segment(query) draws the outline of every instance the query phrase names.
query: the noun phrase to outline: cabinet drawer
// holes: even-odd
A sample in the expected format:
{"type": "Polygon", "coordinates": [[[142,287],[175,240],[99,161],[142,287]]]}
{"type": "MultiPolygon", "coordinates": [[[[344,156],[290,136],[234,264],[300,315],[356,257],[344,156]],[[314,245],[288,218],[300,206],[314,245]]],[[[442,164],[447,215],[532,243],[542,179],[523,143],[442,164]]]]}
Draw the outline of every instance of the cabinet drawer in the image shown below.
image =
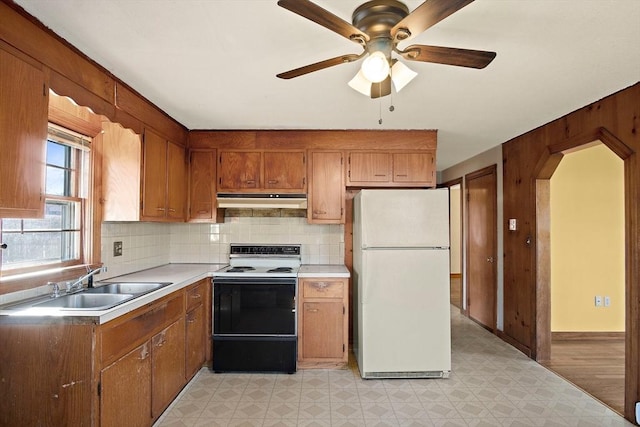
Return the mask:
{"type": "Polygon", "coordinates": [[[134,348],[151,337],[155,333],[163,329],[178,317],[184,314],[184,293],[179,291],[165,299],[157,302],[148,307],[143,307],[131,313],[131,317],[124,319],[112,325],[106,324],[101,334],[102,342],[102,365],[106,366],[116,358],[126,353],[130,348],[134,348]]]}
{"type": "Polygon", "coordinates": [[[345,281],[340,280],[303,280],[303,298],[342,298],[344,294],[345,281]]]}
{"type": "Polygon", "coordinates": [[[204,302],[206,287],[209,282],[205,280],[190,286],[187,290],[186,294],[187,304],[186,310],[187,312],[191,310],[204,302]]]}

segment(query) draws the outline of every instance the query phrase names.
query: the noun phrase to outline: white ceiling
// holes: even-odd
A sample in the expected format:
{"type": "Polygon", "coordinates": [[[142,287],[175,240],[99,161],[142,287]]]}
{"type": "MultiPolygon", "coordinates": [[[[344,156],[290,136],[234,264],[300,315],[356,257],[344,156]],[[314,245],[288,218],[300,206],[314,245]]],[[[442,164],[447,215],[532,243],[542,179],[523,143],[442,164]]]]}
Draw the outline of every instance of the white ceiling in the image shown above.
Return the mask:
{"type": "MultiPolygon", "coordinates": [[[[392,96],[395,112],[389,112],[390,96],[374,101],[350,89],[346,84],[356,73],[361,63],[341,65],[289,80],[275,78],[277,73],[347,53],[361,53],[358,45],[280,7],[272,0],[17,0],[29,13],[143,95],[189,129],[438,129],[438,170],[442,170],[596,100],[640,81],[640,0],[477,0],[411,40],[408,44],[425,44],[494,51],[498,57],[484,70],[405,61],[419,75],[399,93],[392,96]]],[[[314,0],[320,6],[349,22],[353,11],[364,0],[314,0]]],[[[411,11],[421,4],[423,0],[406,0],[411,11]]]]}

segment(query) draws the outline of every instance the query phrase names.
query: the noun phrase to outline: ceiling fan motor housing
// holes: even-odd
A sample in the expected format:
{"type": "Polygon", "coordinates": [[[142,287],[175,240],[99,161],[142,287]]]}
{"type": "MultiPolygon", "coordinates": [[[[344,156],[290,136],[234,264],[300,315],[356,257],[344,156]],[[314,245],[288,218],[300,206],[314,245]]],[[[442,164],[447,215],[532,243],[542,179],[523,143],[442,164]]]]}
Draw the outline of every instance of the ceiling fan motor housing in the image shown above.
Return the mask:
{"type": "Polygon", "coordinates": [[[371,39],[382,38],[387,38],[391,39],[390,31],[394,26],[409,14],[409,10],[406,5],[401,2],[394,0],[374,0],[367,2],[356,8],[352,15],[352,23],[357,28],[368,35],[371,39]]]}

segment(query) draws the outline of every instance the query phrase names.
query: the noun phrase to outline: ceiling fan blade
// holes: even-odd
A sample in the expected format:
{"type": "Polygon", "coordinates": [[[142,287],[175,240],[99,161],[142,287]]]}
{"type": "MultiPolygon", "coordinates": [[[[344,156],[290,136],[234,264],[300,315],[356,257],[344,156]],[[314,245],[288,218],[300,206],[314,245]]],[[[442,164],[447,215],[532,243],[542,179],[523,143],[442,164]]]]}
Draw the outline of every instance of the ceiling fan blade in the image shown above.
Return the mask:
{"type": "Polygon", "coordinates": [[[277,74],[277,78],[290,79],[337,65],[353,62],[363,57],[366,52],[362,52],[364,53],[359,55],[353,54],[348,54],[315,63],[292,70],[277,74]]]}
{"type": "Polygon", "coordinates": [[[398,42],[409,39],[416,36],[475,0],[427,0],[419,6],[394,26],[391,30],[391,35],[394,40],[398,42]]]}
{"type": "Polygon", "coordinates": [[[390,75],[386,79],[381,82],[377,83],[371,83],[371,98],[373,99],[386,96],[391,93],[391,85],[392,81],[390,75]]]}
{"type": "Polygon", "coordinates": [[[277,4],[282,7],[288,10],[312,21],[350,40],[362,45],[369,40],[369,36],[348,22],[340,18],[312,2],[308,0],[279,0],[277,4]]]}
{"type": "Polygon", "coordinates": [[[403,51],[396,51],[408,60],[435,63],[481,69],[486,67],[496,56],[495,52],[434,46],[420,45],[411,45],[403,51]]]}

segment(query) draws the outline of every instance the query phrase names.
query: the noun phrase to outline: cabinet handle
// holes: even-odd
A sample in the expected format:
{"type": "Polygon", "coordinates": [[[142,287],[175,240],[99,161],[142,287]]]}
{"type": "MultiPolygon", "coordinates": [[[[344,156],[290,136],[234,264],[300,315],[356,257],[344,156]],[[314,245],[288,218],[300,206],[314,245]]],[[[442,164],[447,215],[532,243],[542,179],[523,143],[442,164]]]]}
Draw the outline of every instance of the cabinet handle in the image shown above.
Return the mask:
{"type": "Polygon", "coordinates": [[[319,311],[318,309],[311,309],[309,308],[305,310],[308,312],[310,312],[315,313],[319,311]]]}
{"type": "Polygon", "coordinates": [[[172,208],[169,208],[169,212],[175,212],[176,210],[172,208]]]}
{"type": "Polygon", "coordinates": [[[8,245],[6,243],[2,243],[1,245],[0,243],[0,249],[7,249],[8,245]]]}
{"type": "Polygon", "coordinates": [[[165,211],[165,208],[157,207],[159,208],[156,208],[157,211],[165,211]]]}
{"type": "Polygon", "coordinates": [[[313,286],[319,290],[324,291],[325,291],[328,286],[328,283],[324,282],[313,282],[313,286]]]}
{"type": "Polygon", "coordinates": [[[140,355],[139,360],[144,360],[149,356],[149,352],[147,348],[147,345],[145,344],[141,351],[140,355]]]}
{"type": "Polygon", "coordinates": [[[327,214],[327,212],[325,211],[314,210],[313,213],[316,214],[327,214]]]}
{"type": "Polygon", "coordinates": [[[269,180],[268,183],[270,184],[274,184],[278,183],[278,180],[269,180]]]}
{"type": "Polygon", "coordinates": [[[376,174],[373,176],[380,177],[386,177],[386,174],[376,174]]]}
{"type": "Polygon", "coordinates": [[[409,175],[405,174],[396,174],[397,177],[406,177],[409,175]]]}
{"type": "Polygon", "coordinates": [[[192,312],[187,315],[187,323],[194,323],[196,320],[193,312],[192,312]]]}
{"type": "Polygon", "coordinates": [[[191,296],[192,299],[197,299],[201,298],[201,294],[194,294],[192,295],[191,296]]]}
{"type": "Polygon", "coordinates": [[[244,182],[247,184],[255,184],[255,180],[248,180],[244,182]]]}

